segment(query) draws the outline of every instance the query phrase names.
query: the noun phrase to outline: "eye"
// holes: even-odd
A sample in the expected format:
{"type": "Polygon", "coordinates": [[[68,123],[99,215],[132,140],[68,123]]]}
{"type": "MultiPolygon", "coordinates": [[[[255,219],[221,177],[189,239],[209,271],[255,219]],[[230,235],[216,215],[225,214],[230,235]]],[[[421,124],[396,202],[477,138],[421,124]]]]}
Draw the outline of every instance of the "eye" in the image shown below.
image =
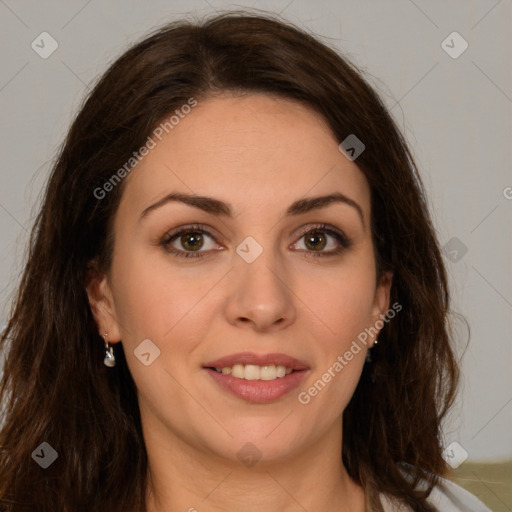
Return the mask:
{"type": "MultiPolygon", "coordinates": [[[[202,258],[210,251],[220,249],[213,236],[204,226],[197,224],[172,231],[166,234],[159,244],[167,251],[177,256],[187,258],[202,258]]],[[[343,232],[331,226],[324,224],[309,226],[302,230],[299,241],[291,245],[293,249],[304,252],[313,257],[325,257],[337,255],[351,246],[352,242],[343,232]]]]}
{"type": "Polygon", "coordinates": [[[314,257],[319,257],[332,256],[340,253],[351,246],[351,241],[343,232],[324,224],[312,226],[306,227],[302,232],[299,241],[293,244],[292,247],[301,251],[305,251],[314,257]]]}
{"type": "Polygon", "coordinates": [[[165,249],[175,255],[188,258],[193,257],[203,257],[205,252],[213,250],[219,247],[210,233],[200,225],[194,225],[166,234],[161,244],[165,249]]]}

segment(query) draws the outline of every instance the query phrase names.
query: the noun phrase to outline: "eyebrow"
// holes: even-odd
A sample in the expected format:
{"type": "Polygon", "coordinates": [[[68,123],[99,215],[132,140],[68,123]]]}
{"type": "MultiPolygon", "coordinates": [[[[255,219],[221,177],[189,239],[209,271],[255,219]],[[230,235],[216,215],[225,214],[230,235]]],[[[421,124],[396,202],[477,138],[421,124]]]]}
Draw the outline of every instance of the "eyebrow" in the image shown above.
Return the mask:
{"type": "MultiPolygon", "coordinates": [[[[220,200],[205,196],[200,196],[174,192],[167,195],[155,203],[146,208],[140,215],[139,222],[151,212],[171,202],[180,202],[192,207],[200,209],[210,214],[228,217],[233,217],[233,211],[230,205],[220,200]]],[[[314,210],[323,208],[335,203],[347,204],[356,210],[365,229],[364,214],[358,203],[341,193],[337,192],[332,194],[322,196],[300,199],[291,204],[286,211],[286,216],[294,216],[304,214],[314,210]]]]}

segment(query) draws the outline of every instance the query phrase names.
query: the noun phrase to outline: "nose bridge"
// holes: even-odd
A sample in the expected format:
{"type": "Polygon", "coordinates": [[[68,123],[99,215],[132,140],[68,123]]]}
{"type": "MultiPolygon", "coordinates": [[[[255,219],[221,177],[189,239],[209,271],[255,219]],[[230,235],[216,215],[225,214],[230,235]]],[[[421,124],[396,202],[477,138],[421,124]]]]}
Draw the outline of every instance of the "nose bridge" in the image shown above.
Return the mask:
{"type": "Polygon", "coordinates": [[[259,293],[263,295],[282,294],[283,290],[286,270],[283,264],[281,255],[272,245],[271,237],[267,236],[262,246],[252,237],[248,237],[238,246],[236,251],[239,261],[236,262],[235,267],[242,286],[254,288],[259,293]]]}
{"type": "Polygon", "coordinates": [[[289,278],[280,252],[272,245],[271,236],[260,236],[261,243],[251,236],[245,239],[237,246],[234,262],[233,277],[234,281],[232,298],[230,302],[229,313],[231,322],[250,321],[260,329],[279,323],[284,325],[295,320],[295,309],[292,295],[288,282],[289,278]]]}
{"type": "MultiPolygon", "coordinates": [[[[241,260],[235,266],[240,273],[241,278],[245,281],[245,286],[256,286],[264,291],[268,287],[276,288],[280,289],[283,285],[285,270],[280,259],[279,254],[270,246],[265,249],[262,248],[261,252],[257,253],[255,248],[250,248],[251,259],[246,260],[239,254],[241,260]]],[[[267,289],[269,293],[273,290],[267,289]]],[[[245,250],[248,248],[246,244],[245,250]]],[[[243,251],[236,251],[238,253],[243,251]]]]}

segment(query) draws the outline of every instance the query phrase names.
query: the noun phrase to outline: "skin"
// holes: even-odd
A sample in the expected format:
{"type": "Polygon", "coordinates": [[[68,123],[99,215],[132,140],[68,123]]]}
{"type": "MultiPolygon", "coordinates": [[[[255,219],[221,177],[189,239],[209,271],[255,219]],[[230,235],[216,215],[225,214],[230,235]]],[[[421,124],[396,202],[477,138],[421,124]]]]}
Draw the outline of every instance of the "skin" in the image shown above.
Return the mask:
{"type": "MultiPolygon", "coordinates": [[[[107,275],[92,272],[86,288],[99,331],[112,343],[122,341],[130,370],[136,383],[149,464],[148,510],[216,511],[229,510],[280,512],[311,510],[364,512],[365,508],[363,490],[348,477],[340,458],[342,438],[341,416],[359,381],[367,349],[363,348],[306,406],[298,402],[297,393],[308,389],[347,350],[359,333],[370,327],[389,309],[390,273],[377,282],[370,223],[370,190],[364,174],[340,152],[335,138],[318,114],[294,102],[258,93],[239,97],[223,96],[202,100],[130,173],[114,223],[115,239],[112,267],[107,275]],[[271,404],[252,404],[224,392],[201,366],[208,361],[243,351],[284,353],[308,363],[309,371],[300,387],[271,404]],[[203,258],[185,258],[173,255],[159,244],[170,230],[196,223],[206,224],[212,236],[204,235],[203,258]],[[142,211],[173,191],[213,197],[230,204],[234,217],[218,216],[179,202],[168,203],[139,220],[142,211]],[[328,245],[311,249],[299,229],[324,222],[344,232],[353,243],[339,254],[319,258],[314,255],[340,247],[336,239],[324,233],[328,245]],[[284,214],[290,204],[301,198],[327,195],[338,191],[360,205],[365,225],[354,207],[340,202],[289,218],[284,214]],[[151,365],[145,367],[133,353],[143,339],[149,339],[162,351],[151,365]],[[254,238],[264,250],[254,262],[246,263],[235,250],[248,235],[254,238]],[[251,468],[241,463],[236,454],[248,441],[263,455],[251,468]]],[[[172,246],[185,252],[178,236],[172,246]]]]}

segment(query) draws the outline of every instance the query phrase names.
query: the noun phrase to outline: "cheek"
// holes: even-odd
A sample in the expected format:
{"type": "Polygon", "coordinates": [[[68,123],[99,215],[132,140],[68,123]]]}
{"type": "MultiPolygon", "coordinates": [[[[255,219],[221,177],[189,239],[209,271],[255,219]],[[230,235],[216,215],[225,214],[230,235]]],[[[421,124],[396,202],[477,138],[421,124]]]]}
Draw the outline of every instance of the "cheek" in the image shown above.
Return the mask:
{"type": "Polygon", "coordinates": [[[160,259],[151,261],[132,253],[129,257],[119,258],[116,268],[116,313],[122,336],[122,342],[129,369],[136,384],[139,394],[156,415],[161,413],[162,392],[166,397],[166,407],[182,409],[189,397],[180,386],[191,378],[191,368],[197,365],[197,352],[208,335],[213,319],[218,315],[220,301],[215,289],[204,295],[220,278],[213,272],[206,276],[198,272],[184,272],[160,259]],[[157,358],[147,367],[134,354],[142,341],[148,339],[160,350],[157,358]]]}
{"type": "Polygon", "coordinates": [[[325,346],[339,352],[355,337],[368,326],[370,321],[375,291],[374,273],[372,271],[371,262],[365,265],[362,257],[360,263],[353,265],[346,264],[332,269],[329,273],[321,269],[315,273],[310,271],[301,275],[297,289],[297,294],[307,307],[306,311],[311,323],[315,324],[318,335],[325,340],[325,346]]]}
{"type": "Polygon", "coordinates": [[[365,357],[363,349],[349,361],[343,358],[344,352],[339,355],[344,363],[337,359],[338,355],[317,371],[297,397],[301,413],[306,417],[314,417],[315,432],[320,434],[328,430],[332,425],[341,420],[342,415],[351,399],[359,381],[365,357]]]}
{"type": "Polygon", "coordinates": [[[370,324],[375,288],[375,277],[372,266],[373,260],[360,254],[358,258],[354,258],[335,269],[328,275],[318,272],[316,276],[309,275],[302,283],[303,294],[309,285],[308,304],[315,315],[308,314],[310,327],[314,323],[318,325],[310,331],[315,335],[316,347],[314,351],[315,363],[311,377],[305,386],[301,388],[303,400],[298,399],[302,407],[310,408],[322,415],[321,423],[327,428],[328,424],[336,419],[346,407],[358,383],[365,360],[367,346],[357,338],[370,324]],[[313,288],[310,283],[316,283],[313,288]]]}
{"type": "Polygon", "coordinates": [[[123,345],[136,345],[147,337],[163,348],[178,336],[186,335],[192,329],[201,327],[206,322],[197,322],[197,315],[206,320],[203,296],[210,287],[210,281],[214,280],[215,276],[205,276],[198,273],[180,271],[178,267],[166,263],[165,258],[159,258],[149,262],[147,255],[133,253],[117,258],[114,275],[116,315],[123,337],[123,345]],[[195,323],[191,323],[191,319],[196,319],[195,323]]]}

